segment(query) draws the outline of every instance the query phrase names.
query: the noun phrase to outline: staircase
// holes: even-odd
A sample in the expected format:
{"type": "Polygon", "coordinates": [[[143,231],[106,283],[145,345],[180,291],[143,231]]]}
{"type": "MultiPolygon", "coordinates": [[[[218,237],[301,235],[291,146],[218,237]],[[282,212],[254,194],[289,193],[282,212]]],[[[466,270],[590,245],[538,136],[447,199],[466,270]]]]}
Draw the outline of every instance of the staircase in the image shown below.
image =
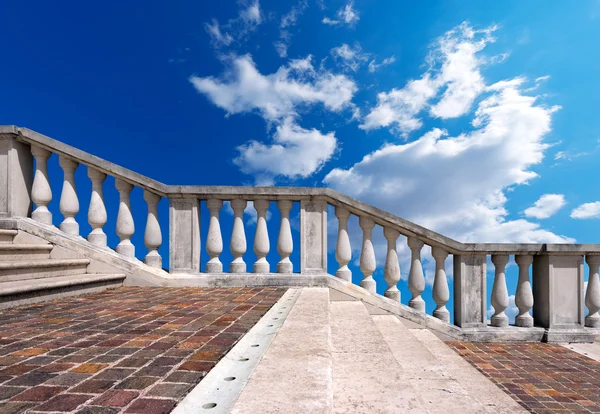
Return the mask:
{"type": "Polygon", "coordinates": [[[49,243],[42,243],[31,236],[22,233],[20,238],[18,230],[8,230],[0,229],[0,309],[68,296],[83,294],[121,286],[126,276],[125,274],[111,273],[94,273],[88,272],[91,261],[86,258],[72,258],[64,257],[64,252],[49,243]]]}
{"type": "Polygon", "coordinates": [[[427,413],[512,413],[525,412],[517,403],[466,362],[430,331],[390,314],[371,314],[363,302],[350,299],[328,288],[305,288],[236,402],[232,412],[237,414],[248,413],[402,413],[406,412],[427,413]]]}

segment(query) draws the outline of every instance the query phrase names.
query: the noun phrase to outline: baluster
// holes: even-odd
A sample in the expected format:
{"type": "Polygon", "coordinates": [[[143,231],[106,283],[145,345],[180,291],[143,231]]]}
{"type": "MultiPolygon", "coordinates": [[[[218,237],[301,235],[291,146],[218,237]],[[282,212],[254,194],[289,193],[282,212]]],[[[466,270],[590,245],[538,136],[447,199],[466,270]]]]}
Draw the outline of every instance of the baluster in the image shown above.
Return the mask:
{"type": "Polygon", "coordinates": [[[519,310],[519,313],[515,320],[515,325],[521,327],[533,327],[533,319],[529,312],[533,305],[534,301],[531,284],[529,276],[529,268],[533,261],[533,256],[529,255],[516,255],[515,260],[519,268],[518,284],[515,296],[515,303],[519,310]]]}
{"type": "Polygon", "coordinates": [[[363,238],[360,261],[360,268],[363,274],[363,279],[359,285],[371,293],[376,293],[376,283],[373,278],[372,275],[376,269],[376,260],[372,240],[372,231],[375,224],[372,219],[364,217],[360,217],[359,224],[363,232],[363,238]]]}
{"type": "Polygon", "coordinates": [[[424,244],[421,240],[408,236],[407,243],[411,251],[411,264],[408,282],[408,287],[412,294],[412,298],[409,302],[409,307],[425,313],[425,302],[421,295],[425,288],[425,281],[421,259],[421,250],[424,244]]]}
{"type": "Polygon", "coordinates": [[[222,273],[222,264],[218,257],[222,253],[223,245],[219,219],[219,214],[223,204],[223,201],[218,199],[207,199],[206,204],[210,213],[210,218],[206,244],[206,249],[210,257],[210,259],[206,266],[206,273],[222,273]]]}
{"type": "Polygon", "coordinates": [[[243,259],[243,256],[246,252],[247,246],[243,218],[243,214],[247,204],[247,200],[235,199],[230,202],[230,204],[234,212],[234,221],[230,245],[230,249],[234,259],[230,266],[230,273],[246,273],[246,264],[243,259]]]}
{"type": "Polygon", "coordinates": [[[336,276],[341,279],[351,282],[352,280],[352,274],[348,266],[348,264],[351,259],[351,246],[348,231],[348,221],[350,214],[348,210],[339,206],[335,206],[335,214],[338,219],[338,235],[336,249],[336,259],[339,265],[339,268],[336,272],[336,276]]]}
{"type": "Polygon", "coordinates": [[[36,168],[31,193],[32,201],[36,204],[36,208],[31,215],[32,219],[45,224],[52,225],[52,214],[47,207],[52,199],[52,193],[48,178],[47,161],[51,154],[51,152],[36,146],[31,146],[31,152],[35,159],[36,168]]]}
{"type": "Polygon", "coordinates": [[[277,204],[279,208],[281,217],[280,231],[278,239],[278,252],[281,257],[280,261],[277,265],[277,273],[293,273],[293,266],[289,258],[289,257],[293,251],[293,243],[289,216],[293,203],[289,200],[279,200],[277,204]]]}
{"type": "Polygon", "coordinates": [[[254,273],[270,273],[270,267],[266,257],[270,249],[269,237],[267,231],[266,216],[270,203],[268,200],[260,199],[254,201],[254,207],[257,213],[257,220],[255,237],[254,242],[254,251],[257,257],[257,259],[254,265],[254,273]]]}
{"type": "Polygon", "coordinates": [[[396,301],[400,301],[400,292],[397,287],[397,284],[400,280],[400,269],[398,257],[396,249],[397,241],[399,234],[397,230],[389,228],[384,228],[384,235],[387,240],[387,252],[386,261],[384,269],[384,278],[388,285],[388,289],[385,291],[384,296],[396,301]]]}
{"type": "Polygon", "coordinates": [[[93,244],[102,247],[107,246],[107,237],[102,228],[107,223],[107,214],[103,197],[103,183],[106,177],[106,174],[88,167],[88,176],[92,183],[92,192],[88,212],[88,221],[92,229],[92,230],[88,236],[88,241],[93,244]]]}
{"type": "Polygon", "coordinates": [[[446,307],[446,304],[449,299],[449,291],[445,268],[445,261],[449,253],[440,247],[432,247],[432,254],[436,262],[436,270],[433,287],[433,298],[437,306],[433,313],[433,316],[443,321],[448,322],[450,321],[450,314],[446,307]]]}
{"type": "Polygon", "coordinates": [[[59,164],[63,170],[64,178],[59,206],[60,210],[64,217],[63,221],[60,225],[60,230],[68,234],[78,236],[79,234],[79,225],[74,218],[79,211],[79,205],[74,178],[74,173],[79,164],[79,163],[67,158],[60,156],[59,159],[59,164]]]}
{"type": "Polygon", "coordinates": [[[148,252],[144,260],[147,265],[157,268],[162,268],[162,258],[159,253],[158,249],[162,243],[162,235],[158,219],[158,204],[161,198],[160,196],[146,190],[144,190],[144,199],[147,203],[148,207],[148,213],[144,237],[144,243],[148,250],[148,252]]]}
{"type": "Polygon", "coordinates": [[[116,232],[120,239],[120,241],[115,250],[122,255],[129,257],[135,257],[135,247],[130,240],[135,231],[134,221],[131,213],[130,202],[130,193],[133,189],[133,185],[125,181],[116,178],[115,184],[120,196],[120,200],[116,225],[116,232]]]}
{"type": "Polygon", "coordinates": [[[492,291],[491,301],[495,312],[491,319],[492,326],[499,327],[504,327],[508,326],[508,318],[504,312],[509,303],[509,298],[506,284],[505,271],[505,267],[509,259],[508,255],[492,255],[491,260],[495,267],[495,276],[492,291]]]}
{"type": "Polygon", "coordinates": [[[600,309],[600,283],[598,270],[600,263],[600,256],[596,256],[586,255],[586,261],[590,269],[587,288],[585,296],[585,303],[588,308],[589,312],[585,319],[585,326],[595,328],[600,326],[600,317],[598,313],[600,309]]]}

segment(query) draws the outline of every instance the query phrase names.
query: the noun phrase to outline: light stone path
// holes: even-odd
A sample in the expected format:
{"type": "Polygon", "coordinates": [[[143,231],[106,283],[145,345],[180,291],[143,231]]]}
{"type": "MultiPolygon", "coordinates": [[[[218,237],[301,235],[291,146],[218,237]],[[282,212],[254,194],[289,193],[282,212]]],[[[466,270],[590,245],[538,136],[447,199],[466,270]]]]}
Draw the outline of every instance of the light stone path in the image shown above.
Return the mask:
{"type": "Polygon", "coordinates": [[[600,342],[595,342],[593,343],[581,343],[563,344],[564,347],[587,357],[600,362],[600,342]]]}
{"type": "Polygon", "coordinates": [[[331,295],[327,288],[305,288],[236,402],[232,412],[237,413],[390,413],[520,413],[527,411],[427,329],[409,329],[395,315],[371,315],[361,301],[337,300],[335,292],[331,295]]]}

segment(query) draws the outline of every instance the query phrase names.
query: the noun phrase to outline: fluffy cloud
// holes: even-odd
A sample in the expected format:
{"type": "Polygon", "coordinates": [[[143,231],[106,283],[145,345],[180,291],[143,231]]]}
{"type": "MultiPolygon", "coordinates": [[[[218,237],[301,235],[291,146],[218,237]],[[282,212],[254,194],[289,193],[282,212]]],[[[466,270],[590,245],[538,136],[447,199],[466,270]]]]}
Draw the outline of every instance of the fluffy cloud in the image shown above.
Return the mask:
{"type": "Polygon", "coordinates": [[[600,201],[592,202],[583,204],[573,209],[570,216],[575,219],[581,219],[600,218],[600,201]]]}
{"type": "Polygon", "coordinates": [[[330,53],[337,61],[341,63],[343,67],[351,70],[355,71],[364,63],[368,60],[368,54],[362,52],[360,45],[356,44],[353,48],[344,43],[341,46],[331,49],[330,53]]]}
{"type": "Polygon", "coordinates": [[[538,175],[529,168],[541,162],[547,145],[542,140],[550,131],[552,113],[559,108],[537,104],[537,97],[523,95],[522,90],[524,79],[518,78],[508,81],[502,81],[485,88],[487,95],[478,105],[472,124],[475,129],[452,137],[442,129],[433,129],[413,142],[397,145],[388,145],[366,156],[349,169],[334,169],[324,178],[324,183],[336,189],[439,232],[462,241],[539,243],[544,242],[573,242],[570,238],[556,235],[527,220],[506,220],[507,212],[504,207],[506,200],[504,191],[507,187],[526,183],[538,175]]]}
{"type": "Polygon", "coordinates": [[[249,32],[253,31],[256,27],[262,23],[262,14],[260,8],[259,0],[255,0],[250,3],[242,3],[242,7],[239,11],[237,18],[229,19],[225,25],[221,26],[217,19],[212,19],[211,23],[205,23],[205,30],[210,36],[213,47],[218,48],[229,46],[236,40],[242,40],[249,32]]]}
{"type": "Polygon", "coordinates": [[[390,65],[391,64],[395,62],[396,60],[394,56],[390,56],[392,57],[385,58],[381,63],[377,64],[375,60],[373,60],[369,63],[368,68],[370,73],[372,73],[376,72],[379,68],[390,65]]]}
{"type": "Polygon", "coordinates": [[[321,104],[330,111],[337,112],[351,107],[351,101],[356,89],[354,82],[345,76],[313,68],[310,56],[304,59],[291,60],[288,65],[280,67],[275,73],[266,75],[260,74],[250,55],[231,58],[228,62],[228,70],[221,78],[193,76],[189,79],[199,93],[206,95],[211,102],[226,111],[228,115],[246,112],[257,112],[267,121],[268,125],[277,127],[271,144],[264,144],[253,140],[238,148],[239,155],[234,162],[246,173],[255,174],[262,183],[272,183],[274,177],[281,176],[290,178],[307,177],[322,167],[325,162],[331,158],[338,146],[334,133],[323,133],[315,129],[305,129],[297,124],[298,107],[306,107],[316,104],[321,104]]]}
{"type": "Polygon", "coordinates": [[[541,219],[545,219],[550,217],[563,207],[566,203],[564,195],[560,194],[545,194],[540,197],[534,204],[534,205],[528,208],[524,212],[525,216],[535,218],[541,219]]]}
{"type": "Polygon", "coordinates": [[[474,30],[467,22],[449,31],[436,41],[428,58],[429,69],[418,79],[409,81],[403,88],[379,93],[377,97],[377,105],[368,113],[360,127],[366,130],[389,127],[404,136],[422,126],[422,121],[417,115],[427,108],[431,116],[444,119],[459,117],[469,111],[475,99],[484,89],[485,85],[480,70],[481,65],[487,61],[477,55],[489,43],[495,41],[491,34],[496,30],[495,26],[480,30],[474,30]],[[439,97],[438,102],[430,103],[434,97],[439,97]],[[442,91],[441,97],[437,94],[442,91]]]}
{"type": "Polygon", "coordinates": [[[233,41],[233,37],[228,33],[222,33],[219,23],[216,19],[212,19],[212,23],[206,23],[205,28],[207,32],[210,36],[212,41],[213,46],[217,48],[230,45],[233,41]]]}
{"type": "Polygon", "coordinates": [[[292,7],[289,12],[282,16],[280,23],[280,40],[274,42],[274,46],[279,56],[283,58],[287,57],[287,50],[290,45],[292,36],[290,32],[290,28],[296,25],[298,19],[304,12],[308,8],[308,4],[307,0],[299,0],[297,4],[292,7]]]}
{"type": "Polygon", "coordinates": [[[340,24],[353,25],[360,20],[359,12],[354,9],[353,1],[349,1],[345,6],[338,10],[336,14],[336,18],[334,19],[327,17],[323,17],[322,23],[329,25],[338,25],[340,24]]]}

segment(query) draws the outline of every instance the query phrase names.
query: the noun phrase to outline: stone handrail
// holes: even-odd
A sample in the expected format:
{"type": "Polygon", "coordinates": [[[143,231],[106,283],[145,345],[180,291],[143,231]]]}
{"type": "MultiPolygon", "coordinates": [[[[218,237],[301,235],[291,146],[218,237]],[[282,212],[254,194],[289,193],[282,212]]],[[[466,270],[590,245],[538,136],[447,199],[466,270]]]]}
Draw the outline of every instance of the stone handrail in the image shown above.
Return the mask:
{"type": "Polygon", "coordinates": [[[293,244],[289,215],[294,203],[300,203],[300,274],[327,274],[327,206],[333,206],[338,220],[338,237],[336,246],[337,278],[352,282],[352,274],[348,266],[353,257],[348,232],[348,218],[357,215],[363,238],[360,253],[361,287],[376,295],[376,283],[372,276],[377,269],[371,231],[377,224],[383,228],[388,247],[383,276],[388,286],[383,295],[395,301],[400,301],[400,271],[396,246],[399,235],[406,236],[411,255],[408,285],[412,295],[407,305],[419,312],[425,312],[425,302],[421,296],[425,288],[421,251],[425,244],[430,246],[435,265],[433,296],[436,306],[432,316],[446,322],[450,322],[450,313],[446,307],[450,297],[445,263],[448,256],[453,254],[454,294],[454,323],[464,329],[482,329],[488,327],[486,272],[487,257],[494,264],[495,274],[491,295],[494,312],[490,325],[499,329],[509,326],[505,312],[509,300],[505,272],[510,255],[514,255],[520,271],[514,300],[520,312],[515,321],[516,327],[531,328],[535,325],[556,331],[556,339],[567,330],[600,326],[600,284],[598,273],[600,262],[600,245],[552,244],[464,243],[449,238],[328,188],[197,186],[167,185],[25,128],[0,125],[0,160],[5,156],[7,169],[0,171],[0,184],[7,188],[0,193],[0,217],[28,216],[41,223],[52,225],[52,213],[47,209],[52,197],[46,160],[54,153],[58,155],[64,177],[60,201],[60,211],[64,218],[59,229],[68,234],[79,236],[79,225],[75,219],[80,208],[73,174],[80,164],[87,165],[92,187],[88,216],[92,230],[86,239],[94,245],[107,247],[107,238],[103,228],[107,221],[103,192],[103,182],[107,175],[113,176],[120,197],[116,229],[120,241],[115,250],[124,256],[136,257],[131,238],[135,231],[135,223],[130,206],[130,193],[134,186],[142,188],[148,209],[144,239],[148,252],[144,259],[146,265],[162,268],[162,259],[158,252],[162,242],[161,227],[158,218],[158,204],[161,198],[169,198],[169,272],[174,273],[200,274],[200,201],[204,202],[210,213],[208,233],[204,246],[210,258],[205,267],[207,273],[216,274],[225,272],[219,258],[224,248],[219,215],[225,201],[229,201],[234,213],[230,249],[234,259],[230,265],[229,273],[247,273],[247,266],[243,259],[248,247],[242,215],[249,201],[253,201],[257,216],[253,247],[257,259],[251,268],[254,273],[271,273],[267,257],[271,249],[266,220],[270,202],[276,202],[280,212],[277,273],[291,274],[293,267],[290,260],[293,244]],[[590,267],[590,279],[584,299],[590,313],[583,319],[583,259],[590,267]],[[529,275],[531,264],[534,283],[532,287],[529,275]],[[32,201],[37,207],[31,212],[32,201]]]}

